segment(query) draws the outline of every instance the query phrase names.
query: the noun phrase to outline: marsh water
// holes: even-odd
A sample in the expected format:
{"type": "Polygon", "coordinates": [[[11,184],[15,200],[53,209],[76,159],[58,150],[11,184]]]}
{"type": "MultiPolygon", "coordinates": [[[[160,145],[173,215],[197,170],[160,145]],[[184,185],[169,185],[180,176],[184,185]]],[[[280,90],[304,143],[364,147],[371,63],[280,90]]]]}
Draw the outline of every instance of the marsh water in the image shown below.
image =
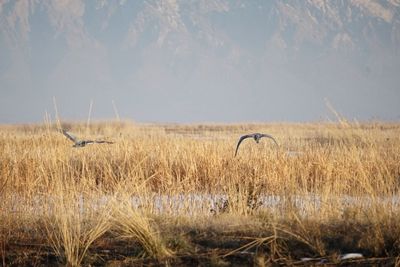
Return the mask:
{"type": "Polygon", "coordinates": [[[282,216],[289,211],[294,212],[300,216],[308,216],[314,214],[328,213],[332,214],[339,213],[343,213],[349,210],[368,210],[372,208],[382,208],[393,212],[400,211],[400,195],[384,196],[350,196],[348,195],[324,197],[316,194],[281,196],[283,195],[260,195],[255,198],[240,198],[230,197],[224,194],[186,194],[166,195],[153,193],[143,196],[137,196],[133,195],[129,196],[103,195],[95,197],[91,196],[79,195],[74,198],[65,198],[57,196],[37,196],[28,198],[24,198],[18,195],[9,196],[2,200],[3,209],[7,209],[11,212],[21,212],[35,214],[51,213],[55,206],[62,203],[66,207],[71,207],[78,210],[83,214],[89,211],[94,211],[106,206],[113,201],[120,202],[128,202],[134,209],[143,210],[156,214],[183,215],[212,214],[229,211],[228,209],[265,211],[278,216],[282,216]]]}

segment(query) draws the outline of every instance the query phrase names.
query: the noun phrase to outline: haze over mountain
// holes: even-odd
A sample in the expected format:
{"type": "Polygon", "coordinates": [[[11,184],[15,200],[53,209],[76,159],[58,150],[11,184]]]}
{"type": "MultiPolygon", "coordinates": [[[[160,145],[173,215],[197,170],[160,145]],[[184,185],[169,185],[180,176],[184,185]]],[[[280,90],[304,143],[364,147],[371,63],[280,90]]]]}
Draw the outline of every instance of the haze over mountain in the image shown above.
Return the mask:
{"type": "Polygon", "coordinates": [[[201,122],[205,121],[226,122],[251,121],[305,121],[323,119],[329,114],[324,99],[328,99],[337,110],[348,118],[400,120],[400,0],[377,1],[373,0],[298,0],[288,1],[202,0],[102,1],[64,0],[51,1],[23,0],[0,0],[0,123],[38,122],[42,120],[46,110],[53,114],[53,96],[57,101],[60,116],[65,120],[86,119],[90,101],[93,100],[92,117],[96,119],[114,118],[113,99],[121,117],[141,121],[172,122],[201,122]]]}

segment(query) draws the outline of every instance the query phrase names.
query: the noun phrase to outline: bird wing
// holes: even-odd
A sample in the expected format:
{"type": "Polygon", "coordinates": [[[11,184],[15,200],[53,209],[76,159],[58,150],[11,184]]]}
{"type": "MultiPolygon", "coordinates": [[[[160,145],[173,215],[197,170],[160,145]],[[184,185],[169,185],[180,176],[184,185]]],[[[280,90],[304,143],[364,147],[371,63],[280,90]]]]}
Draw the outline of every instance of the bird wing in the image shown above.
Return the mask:
{"type": "Polygon", "coordinates": [[[235,157],[237,154],[237,152],[239,147],[241,143],[244,139],[253,137],[255,135],[251,134],[247,134],[249,135],[244,135],[240,137],[239,141],[238,141],[235,153],[235,157]]]}
{"type": "Polygon", "coordinates": [[[100,144],[103,143],[109,144],[113,144],[114,142],[102,140],[97,140],[93,142],[98,143],[100,144]]]}
{"type": "Polygon", "coordinates": [[[262,134],[259,136],[263,137],[266,137],[272,139],[274,141],[277,146],[279,146],[277,142],[271,135],[267,134],[262,134]]]}
{"type": "Polygon", "coordinates": [[[75,143],[79,140],[75,137],[75,136],[64,130],[62,130],[62,133],[69,139],[75,143]]]}

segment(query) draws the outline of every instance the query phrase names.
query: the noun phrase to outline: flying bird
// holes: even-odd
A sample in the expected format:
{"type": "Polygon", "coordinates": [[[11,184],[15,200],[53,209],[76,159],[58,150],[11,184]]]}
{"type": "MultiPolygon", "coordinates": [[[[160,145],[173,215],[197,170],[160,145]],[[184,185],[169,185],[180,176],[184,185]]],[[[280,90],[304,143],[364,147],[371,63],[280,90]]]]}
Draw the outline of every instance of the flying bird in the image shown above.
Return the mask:
{"type": "Polygon", "coordinates": [[[84,147],[88,144],[92,144],[96,143],[103,144],[101,143],[109,144],[113,144],[113,142],[102,140],[80,140],[76,137],[70,133],[64,130],[62,130],[62,133],[69,139],[74,143],[73,147],[84,147]]]}
{"type": "Polygon", "coordinates": [[[272,139],[278,147],[278,143],[277,142],[271,135],[259,133],[252,133],[254,134],[249,134],[241,136],[238,142],[235,153],[235,157],[237,155],[238,149],[242,141],[247,138],[255,138],[253,139],[257,142],[255,143],[259,143],[259,142],[262,137],[266,137],[272,139]]]}

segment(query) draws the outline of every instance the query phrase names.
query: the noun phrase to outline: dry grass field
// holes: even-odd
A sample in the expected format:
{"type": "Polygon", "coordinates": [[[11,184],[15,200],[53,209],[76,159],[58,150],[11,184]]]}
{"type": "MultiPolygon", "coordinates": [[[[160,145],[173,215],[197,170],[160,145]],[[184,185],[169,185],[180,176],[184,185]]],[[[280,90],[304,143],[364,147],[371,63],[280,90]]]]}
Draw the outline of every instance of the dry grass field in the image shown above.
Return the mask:
{"type": "Polygon", "coordinates": [[[77,148],[51,124],[24,126],[0,126],[0,265],[7,266],[137,266],[149,265],[188,266],[261,266],[329,264],[347,266],[400,266],[400,124],[377,122],[362,123],[341,121],[337,123],[326,122],[295,124],[282,123],[234,125],[161,125],[108,122],[87,124],[69,123],[61,126],[80,137],[111,140],[115,144],[95,144],[77,148]],[[242,134],[261,132],[273,135],[279,143],[278,149],[269,139],[262,139],[258,145],[251,139],[247,139],[241,144],[238,155],[234,157],[237,140],[242,134]],[[345,253],[360,253],[365,257],[358,259],[340,259],[345,253]]]}

